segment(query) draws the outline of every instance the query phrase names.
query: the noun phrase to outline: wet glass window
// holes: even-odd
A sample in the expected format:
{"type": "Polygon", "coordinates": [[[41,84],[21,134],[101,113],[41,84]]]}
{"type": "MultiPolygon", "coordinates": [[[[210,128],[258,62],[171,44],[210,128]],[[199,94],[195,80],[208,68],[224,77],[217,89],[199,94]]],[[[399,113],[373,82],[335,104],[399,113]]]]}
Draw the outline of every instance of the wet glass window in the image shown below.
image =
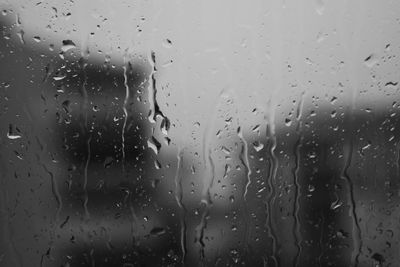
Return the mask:
{"type": "Polygon", "coordinates": [[[371,1],[284,0],[228,1],[121,1],[92,0],[48,1],[4,0],[0,7],[0,266],[64,266],[298,266],[400,266],[400,88],[400,2],[393,0],[371,1]]]}

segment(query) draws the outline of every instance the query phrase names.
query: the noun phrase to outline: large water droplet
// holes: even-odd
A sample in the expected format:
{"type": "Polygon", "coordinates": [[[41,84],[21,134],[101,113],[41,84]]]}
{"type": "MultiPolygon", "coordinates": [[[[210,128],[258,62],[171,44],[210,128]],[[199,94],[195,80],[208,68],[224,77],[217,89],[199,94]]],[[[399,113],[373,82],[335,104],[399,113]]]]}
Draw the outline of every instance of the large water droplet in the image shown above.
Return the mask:
{"type": "Polygon", "coordinates": [[[12,140],[18,139],[22,137],[20,134],[14,133],[13,132],[13,127],[11,123],[9,126],[9,131],[7,133],[7,137],[12,140]]]}
{"type": "Polygon", "coordinates": [[[75,43],[71,40],[64,40],[62,41],[62,45],[61,49],[63,53],[64,51],[64,53],[71,49],[76,48],[76,47],[75,43]]]}
{"type": "Polygon", "coordinates": [[[153,135],[148,141],[147,143],[149,148],[151,148],[154,152],[157,155],[159,152],[161,148],[161,144],[153,135]]]}

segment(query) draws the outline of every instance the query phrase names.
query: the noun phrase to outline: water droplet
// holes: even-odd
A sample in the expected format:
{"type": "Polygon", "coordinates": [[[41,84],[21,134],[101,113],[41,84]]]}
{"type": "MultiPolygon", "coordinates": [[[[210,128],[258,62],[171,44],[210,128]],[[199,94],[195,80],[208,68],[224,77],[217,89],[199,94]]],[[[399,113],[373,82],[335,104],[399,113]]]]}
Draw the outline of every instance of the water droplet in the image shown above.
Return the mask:
{"type": "Polygon", "coordinates": [[[253,142],[253,146],[254,148],[257,152],[261,151],[264,147],[264,145],[258,141],[254,141],[256,142],[253,142]]]}
{"type": "Polygon", "coordinates": [[[309,184],[308,187],[308,191],[310,192],[314,192],[315,191],[315,187],[313,185],[309,184]]]}
{"type": "Polygon", "coordinates": [[[335,210],[342,206],[343,204],[344,203],[339,200],[341,199],[338,199],[336,200],[332,203],[331,204],[330,208],[333,210],[335,210]]]}
{"type": "Polygon", "coordinates": [[[339,238],[343,239],[348,237],[348,233],[347,233],[344,231],[340,229],[340,230],[337,231],[336,236],[339,238]]]}
{"type": "Polygon", "coordinates": [[[154,227],[150,232],[151,235],[156,236],[160,236],[166,233],[166,230],[164,228],[160,227],[154,227]]]}
{"type": "Polygon", "coordinates": [[[152,180],[151,184],[152,188],[156,188],[157,186],[160,182],[160,180],[159,179],[155,179],[153,180],[152,180]]]}
{"type": "Polygon", "coordinates": [[[149,148],[151,148],[154,152],[157,155],[159,152],[161,148],[161,145],[159,141],[153,136],[148,140],[148,142],[147,143],[149,148]]]}
{"type": "Polygon", "coordinates": [[[385,260],[383,256],[382,255],[378,253],[374,253],[371,257],[378,265],[377,266],[381,265],[385,260]]]}
{"type": "Polygon", "coordinates": [[[105,158],[107,159],[105,159],[103,164],[104,168],[108,168],[112,165],[114,161],[113,157],[109,157],[111,156],[107,157],[105,158]]]}
{"type": "Polygon", "coordinates": [[[21,138],[21,135],[19,135],[7,133],[7,137],[12,140],[21,138]]]}
{"type": "Polygon", "coordinates": [[[62,106],[64,110],[66,113],[70,113],[70,102],[69,100],[65,100],[62,104],[62,106]]]}
{"type": "Polygon", "coordinates": [[[64,51],[64,53],[71,49],[76,48],[76,47],[75,43],[71,40],[64,40],[62,41],[62,45],[61,49],[63,53],[64,51]]]}
{"type": "Polygon", "coordinates": [[[12,140],[18,139],[22,137],[20,134],[13,133],[13,128],[12,124],[9,124],[9,131],[7,133],[7,137],[12,140]]]}
{"type": "Polygon", "coordinates": [[[171,48],[172,46],[172,41],[168,39],[165,39],[162,44],[164,44],[162,45],[166,48],[171,48]]]}
{"type": "Polygon", "coordinates": [[[229,149],[224,146],[222,146],[221,149],[221,151],[225,153],[226,154],[230,154],[231,152],[229,149]]]}
{"type": "Polygon", "coordinates": [[[377,57],[373,54],[370,54],[366,59],[365,57],[364,63],[367,67],[372,68],[378,61],[377,57]]]}
{"type": "Polygon", "coordinates": [[[387,82],[385,85],[386,88],[391,89],[396,89],[398,88],[397,84],[398,86],[398,82],[389,81],[391,82],[387,82]]]}
{"type": "Polygon", "coordinates": [[[325,9],[325,5],[323,1],[324,0],[316,0],[316,7],[315,9],[316,11],[319,15],[323,15],[325,9]]]}
{"type": "Polygon", "coordinates": [[[154,161],[155,167],[157,169],[161,169],[162,167],[161,163],[157,160],[154,161]]]}
{"type": "Polygon", "coordinates": [[[24,44],[25,44],[24,36],[25,32],[21,29],[21,30],[17,32],[17,36],[19,37],[21,43],[24,44]]]}
{"type": "Polygon", "coordinates": [[[285,121],[285,125],[288,127],[290,127],[292,123],[292,120],[288,118],[286,118],[285,121]]]}
{"type": "Polygon", "coordinates": [[[260,127],[259,123],[258,125],[254,126],[252,129],[253,132],[255,132],[259,131],[260,127]]]}
{"type": "Polygon", "coordinates": [[[53,78],[55,81],[59,81],[65,79],[66,77],[66,75],[62,75],[58,76],[54,76],[53,78]]]}

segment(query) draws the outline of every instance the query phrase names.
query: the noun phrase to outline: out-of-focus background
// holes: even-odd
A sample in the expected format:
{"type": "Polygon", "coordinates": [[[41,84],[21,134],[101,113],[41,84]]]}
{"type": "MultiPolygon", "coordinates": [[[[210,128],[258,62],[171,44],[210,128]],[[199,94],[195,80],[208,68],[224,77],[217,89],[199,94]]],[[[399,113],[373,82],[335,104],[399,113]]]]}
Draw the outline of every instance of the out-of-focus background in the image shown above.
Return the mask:
{"type": "Polygon", "coordinates": [[[0,266],[321,266],[400,266],[399,248],[400,156],[399,108],[400,2],[391,0],[313,1],[282,0],[256,1],[110,1],[102,0],[40,1],[4,1],[0,2],[0,266]]]}

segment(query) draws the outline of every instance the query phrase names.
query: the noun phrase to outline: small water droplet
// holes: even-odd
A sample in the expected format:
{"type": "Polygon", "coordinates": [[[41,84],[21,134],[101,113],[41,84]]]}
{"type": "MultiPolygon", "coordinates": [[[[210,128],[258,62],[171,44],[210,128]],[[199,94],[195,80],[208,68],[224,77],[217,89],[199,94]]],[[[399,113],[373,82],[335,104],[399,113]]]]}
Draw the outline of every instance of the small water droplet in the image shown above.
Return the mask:
{"type": "Polygon", "coordinates": [[[113,158],[109,156],[110,157],[106,157],[106,159],[105,159],[103,164],[104,168],[108,168],[113,164],[114,160],[113,158]]]}
{"type": "Polygon", "coordinates": [[[257,152],[261,151],[264,147],[264,145],[258,141],[254,141],[256,142],[253,142],[253,146],[254,148],[257,152]]]}
{"type": "Polygon", "coordinates": [[[332,203],[331,204],[330,208],[333,210],[335,210],[342,206],[344,204],[338,199],[336,200],[332,203]]]}
{"type": "Polygon", "coordinates": [[[17,36],[19,37],[21,43],[24,44],[25,44],[24,36],[25,32],[22,30],[21,30],[17,32],[17,36]]]}
{"type": "Polygon", "coordinates": [[[156,236],[160,236],[166,233],[166,230],[164,228],[160,227],[154,227],[150,232],[151,235],[156,236]]]}
{"type": "Polygon", "coordinates": [[[62,106],[64,110],[66,113],[70,113],[70,102],[69,100],[65,100],[62,104],[62,106]]]}
{"type": "Polygon", "coordinates": [[[259,123],[258,125],[254,126],[252,129],[253,132],[255,132],[259,131],[260,127],[259,123]]]}
{"type": "Polygon", "coordinates": [[[365,57],[364,63],[367,67],[372,68],[378,61],[377,57],[373,54],[370,54],[366,59],[365,57]]]}
{"type": "Polygon", "coordinates": [[[226,154],[230,154],[231,152],[229,149],[224,146],[222,146],[221,149],[221,151],[225,153],[226,154]]]}
{"type": "Polygon", "coordinates": [[[308,191],[310,192],[314,192],[315,190],[315,189],[314,185],[309,184],[308,187],[308,191]]]}
{"type": "Polygon", "coordinates": [[[172,41],[168,39],[165,39],[163,42],[163,46],[166,48],[171,48],[172,46],[172,41]]]}
{"type": "Polygon", "coordinates": [[[161,163],[157,160],[154,161],[155,167],[157,169],[161,169],[162,167],[161,163]]]}

